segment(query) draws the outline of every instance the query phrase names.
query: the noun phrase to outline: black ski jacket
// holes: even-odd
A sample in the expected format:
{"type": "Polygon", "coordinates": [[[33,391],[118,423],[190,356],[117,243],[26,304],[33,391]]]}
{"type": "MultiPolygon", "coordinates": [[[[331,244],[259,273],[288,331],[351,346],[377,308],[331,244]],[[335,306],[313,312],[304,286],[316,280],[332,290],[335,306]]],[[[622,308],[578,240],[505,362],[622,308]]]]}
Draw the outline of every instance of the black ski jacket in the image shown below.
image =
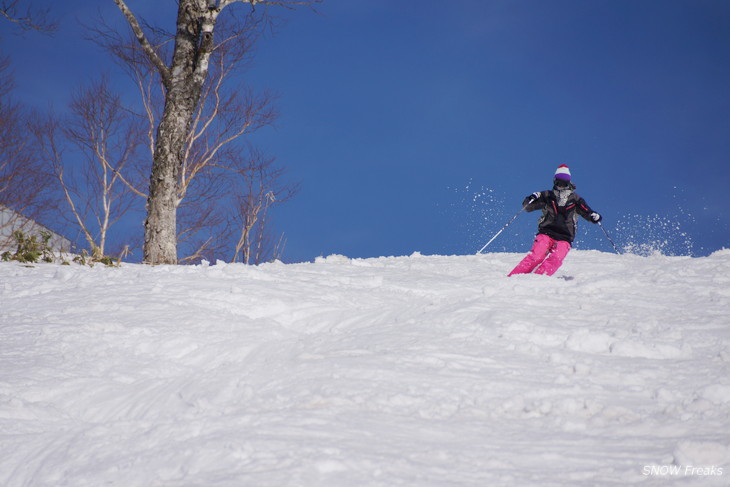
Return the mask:
{"type": "Polygon", "coordinates": [[[578,215],[589,221],[593,222],[590,216],[593,212],[584,199],[576,193],[571,191],[564,204],[560,205],[558,190],[546,190],[527,197],[525,201],[525,209],[529,212],[542,210],[543,214],[538,223],[538,234],[544,234],[556,240],[572,243],[576,236],[578,215]],[[533,196],[537,198],[532,203],[526,204],[533,196]]]}

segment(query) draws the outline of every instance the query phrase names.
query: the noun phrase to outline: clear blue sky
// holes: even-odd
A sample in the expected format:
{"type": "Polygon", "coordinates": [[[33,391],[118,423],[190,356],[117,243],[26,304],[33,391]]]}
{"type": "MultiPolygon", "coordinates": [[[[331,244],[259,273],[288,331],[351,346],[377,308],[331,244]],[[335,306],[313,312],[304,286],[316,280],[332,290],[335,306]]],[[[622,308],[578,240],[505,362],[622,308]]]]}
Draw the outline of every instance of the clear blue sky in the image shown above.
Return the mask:
{"type": "MultiPolygon", "coordinates": [[[[287,25],[260,42],[246,82],[278,92],[281,117],[275,128],[257,134],[254,141],[287,168],[290,180],[302,183],[300,195],[276,211],[276,225],[287,237],[286,258],[295,262],[333,253],[356,257],[421,253],[460,254],[476,252],[519,208],[524,195],[550,187],[553,173],[558,164],[569,164],[579,193],[604,217],[604,226],[620,244],[642,240],[670,240],[670,250],[681,252],[689,242],[698,256],[730,245],[730,3],[726,0],[461,0],[455,1],[325,0],[316,14],[304,9],[282,12],[287,25]]],[[[51,5],[62,19],[62,30],[52,39],[39,35],[13,36],[7,22],[0,24],[3,50],[12,54],[20,99],[33,106],[64,105],[72,88],[109,65],[97,47],[84,39],[76,18],[89,21],[100,9],[107,18],[121,18],[112,0],[62,2],[34,0],[35,5],[51,5]]],[[[489,250],[523,251],[529,247],[538,217],[525,213],[489,250]]],[[[176,1],[127,0],[129,7],[153,24],[160,18],[169,27],[174,21],[176,1]]],[[[583,221],[576,247],[612,250],[598,227],[583,221]]]]}

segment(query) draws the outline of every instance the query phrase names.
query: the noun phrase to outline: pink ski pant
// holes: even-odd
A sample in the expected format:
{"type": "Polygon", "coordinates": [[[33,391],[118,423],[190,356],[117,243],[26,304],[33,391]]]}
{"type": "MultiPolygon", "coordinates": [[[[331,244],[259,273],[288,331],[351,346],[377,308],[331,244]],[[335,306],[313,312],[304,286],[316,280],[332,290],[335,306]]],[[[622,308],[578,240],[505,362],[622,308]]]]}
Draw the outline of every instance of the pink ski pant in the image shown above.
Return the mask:
{"type": "Polygon", "coordinates": [[[536,274],[545,274],[549,276],[553,275],[562,264],[571,247],[570,242],[555,240],[546,235],[538,234],[529,253],[525,257],[508,275],[531,273],[534,269],[536,274]]]}

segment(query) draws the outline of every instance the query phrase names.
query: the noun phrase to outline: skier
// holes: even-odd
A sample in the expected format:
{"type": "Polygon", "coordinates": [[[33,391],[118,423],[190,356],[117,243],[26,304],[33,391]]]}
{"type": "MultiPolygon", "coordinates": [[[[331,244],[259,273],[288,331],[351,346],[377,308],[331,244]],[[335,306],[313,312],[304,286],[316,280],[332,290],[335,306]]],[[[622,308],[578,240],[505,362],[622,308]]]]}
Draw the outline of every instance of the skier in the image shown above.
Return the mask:
{"type": "Polygon", "coordinates": [[[591,209],[582,197],[575,193],[576,186],[571,182],[571,175],[568,165],[560,165],[555,173],[553,189],[534,193],[526,197],[523,203],[523,208],[529,212],[542,209],[542,216],[538,222],[538,231],[531,250],[526,256],[508,275],[532,273],[552,275],[558,270],[569,251],[576,234],[578,215],[595,224],[601,221],[601,215],[591,209]]]}

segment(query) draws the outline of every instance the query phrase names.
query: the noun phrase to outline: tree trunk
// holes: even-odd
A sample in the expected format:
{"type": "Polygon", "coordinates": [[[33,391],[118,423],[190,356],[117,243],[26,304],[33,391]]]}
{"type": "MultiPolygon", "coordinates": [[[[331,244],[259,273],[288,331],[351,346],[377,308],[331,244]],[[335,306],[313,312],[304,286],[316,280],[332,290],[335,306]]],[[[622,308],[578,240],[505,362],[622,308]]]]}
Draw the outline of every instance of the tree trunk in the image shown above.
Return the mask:
{"type": "Polygon", "coordinates": [[[147,205],[147,216],[144,228],[145,235],[144,248],[144,262],[150,264],[177,264],[176,222],[178,158],[174,153],[172,147],[176,144],[172,139],[163,147],[159,142],[162,131],[161,127],[158,133],[158,140],[151,174],[149,195],[147,205]]]}
{"type": "Polygon", "coordinates": [[[179,4],[173,61],[165,83],[167,90],[163,115],[158,129],[147,206],[147,218],[145,222],[144,262],[150,264],[177,264],[177,222],[176,213],[178,204],[179,172],[183,162],[185,144],[196,108],[200,99],[202,86],[208,71],[207,60],[212,48],[212,34],[215,18],[200,19],[205,16],[194,0],[181,0],[179,4]]]}

